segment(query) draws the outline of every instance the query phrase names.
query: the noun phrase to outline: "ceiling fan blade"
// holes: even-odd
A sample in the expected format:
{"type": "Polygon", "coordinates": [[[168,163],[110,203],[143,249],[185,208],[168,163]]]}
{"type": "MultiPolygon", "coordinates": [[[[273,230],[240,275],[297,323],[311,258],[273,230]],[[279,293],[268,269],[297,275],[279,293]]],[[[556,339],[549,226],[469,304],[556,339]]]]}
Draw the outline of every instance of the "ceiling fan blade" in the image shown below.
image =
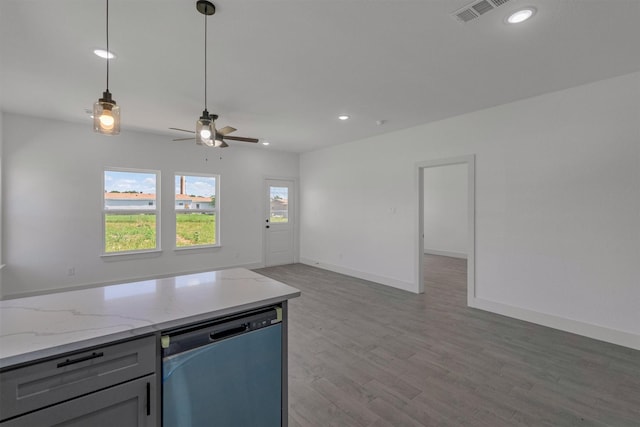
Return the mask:
{"type": "Polygon", "coordinates": [[[214,141],[213,139],[213,143],[212,147],[219,148],[223,148],[228,147],[228,143],[227,145],[220,135],[218,135],[214,141]]]}
{"type": "Polygon", "coordinates": [[[224,139],[240,141],[246,142],[257,143],[259,140],[255,138],[238,137],[232,136],[224,136],[224,139]]]}
{"type": "Polygon", "coordinates": [[[195,131],[188,130],[177,128],[170,127],[169,129],[174,130],[186,132],[190,133],[194,133],[195,135],[195,131]]]}
{"type": "Polygon", "coordinates": [[[237,129],[234,128],[229,126],[226,126],[221,129],[217,130],[218,134],[224,136],[231,133],[236,131],[237,129]]]}
{"type": "Polygon", "coordinates": [[[189,137],[191,138],[182,138],[174,139],[171,141],[179,141],[194,140],[194,137],[189,137]]]}

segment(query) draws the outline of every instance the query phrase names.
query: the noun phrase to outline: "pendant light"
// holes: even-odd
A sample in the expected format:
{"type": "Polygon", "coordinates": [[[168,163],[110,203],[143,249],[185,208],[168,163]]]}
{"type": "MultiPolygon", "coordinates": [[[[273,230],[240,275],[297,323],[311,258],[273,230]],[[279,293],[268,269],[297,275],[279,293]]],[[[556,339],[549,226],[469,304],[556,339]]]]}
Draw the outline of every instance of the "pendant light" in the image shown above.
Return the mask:
{"type": "Polygon", "coordinates": [[[205,19],[204,44],[204,91],[205,107],[201,116],[196,123],[196,142],[202,144],[212,147],[213,146],[219,146],[220,142],[216,141],[217,135],[216,136],[215,123],[216,115],[210,115],[207,109],[207,16],[213,15],[215,12],[215,6],[209,0],[198,0],[196,4],[197,10],[204,15],[205,19]]]}
{"type": "MultiPolygon", "coordinates": [[[[95,132],[107,135],[117,135],[120,131],[120,110],[109,91],[109,57],[107,56],[106,90],[103,92],[103,96],[93,105],[93,126],[95,132]]],[[[106,49],[109,53],[109,0],[106,0],[106,49]]]]}

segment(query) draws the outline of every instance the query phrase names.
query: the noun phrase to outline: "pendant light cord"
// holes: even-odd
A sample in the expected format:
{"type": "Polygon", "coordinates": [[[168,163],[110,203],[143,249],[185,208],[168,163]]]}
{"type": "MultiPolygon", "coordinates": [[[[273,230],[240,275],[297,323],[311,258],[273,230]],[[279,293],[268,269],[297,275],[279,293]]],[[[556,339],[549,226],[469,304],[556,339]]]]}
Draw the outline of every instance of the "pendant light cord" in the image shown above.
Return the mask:
{"type": "Polygon", "coordinates": [[[106,0],[106,36],[107,58],[107,67],[106,88],[107,93],[109,89],[109,66],[110,58],[109,60],[110,55],[109,46],[109,0],[106,0]]]}
{"type": "Polygon", "coordinates": [[[205,61],[204,68],[204,73],[205,91],[204,96],[205,94],[205,110],[207,110],[207,15],[205,12],[204,16],[205,22],[205,30],[204,39],[205,53],[204,57],[205,61]]]}

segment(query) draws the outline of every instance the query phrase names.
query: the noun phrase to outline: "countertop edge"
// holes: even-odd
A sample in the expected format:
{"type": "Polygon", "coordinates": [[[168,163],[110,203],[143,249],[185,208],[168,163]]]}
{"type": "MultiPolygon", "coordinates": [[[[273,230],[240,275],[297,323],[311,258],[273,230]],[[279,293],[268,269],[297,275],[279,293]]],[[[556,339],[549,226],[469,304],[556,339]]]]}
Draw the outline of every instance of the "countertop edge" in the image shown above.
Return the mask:
{"type": "Polygon", "coordinates": [[[0,359],[0,371],[12,370],[37,361],[57,357],[64,354],[120,341],[136,338],[177,327],[217,318],[236,313],[283,302],[300,296],[302,292],[298,291],[262,300],[234,306],[209,312],[201,313],[155,324],[139,327],[124,331],[113,333],[75,342],[33,351],[0,359]]]}

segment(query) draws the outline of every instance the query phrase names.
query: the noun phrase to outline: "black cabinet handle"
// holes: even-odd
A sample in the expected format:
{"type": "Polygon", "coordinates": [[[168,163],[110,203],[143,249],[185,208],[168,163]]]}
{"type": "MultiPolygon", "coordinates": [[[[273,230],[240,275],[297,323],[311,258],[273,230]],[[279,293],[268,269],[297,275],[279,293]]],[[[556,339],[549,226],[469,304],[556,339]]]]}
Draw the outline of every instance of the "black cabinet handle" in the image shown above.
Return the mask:
{"type": "Polygon", "coordinates": [[[147,416],[150,416],[151,414],[151,389],[150,391],[151,386],[149,382],[147,382],[146,385],[147,402],[146,405],[147,412],[147,416]]]}
{"type": "Polygon", "coordinates": [[[268,225],[266,225],[265,228],[267,228],[267,229],[271,227],[268,225]]]}
{"type": "Polygon", "coordinates": [[[66,359],[66,361],[58,363],[57,366],[59,368],[78,363],[97,358],[102,357],[104,356],[103,352],[93,352],[92,354],[74,359],[66,359]]]}

